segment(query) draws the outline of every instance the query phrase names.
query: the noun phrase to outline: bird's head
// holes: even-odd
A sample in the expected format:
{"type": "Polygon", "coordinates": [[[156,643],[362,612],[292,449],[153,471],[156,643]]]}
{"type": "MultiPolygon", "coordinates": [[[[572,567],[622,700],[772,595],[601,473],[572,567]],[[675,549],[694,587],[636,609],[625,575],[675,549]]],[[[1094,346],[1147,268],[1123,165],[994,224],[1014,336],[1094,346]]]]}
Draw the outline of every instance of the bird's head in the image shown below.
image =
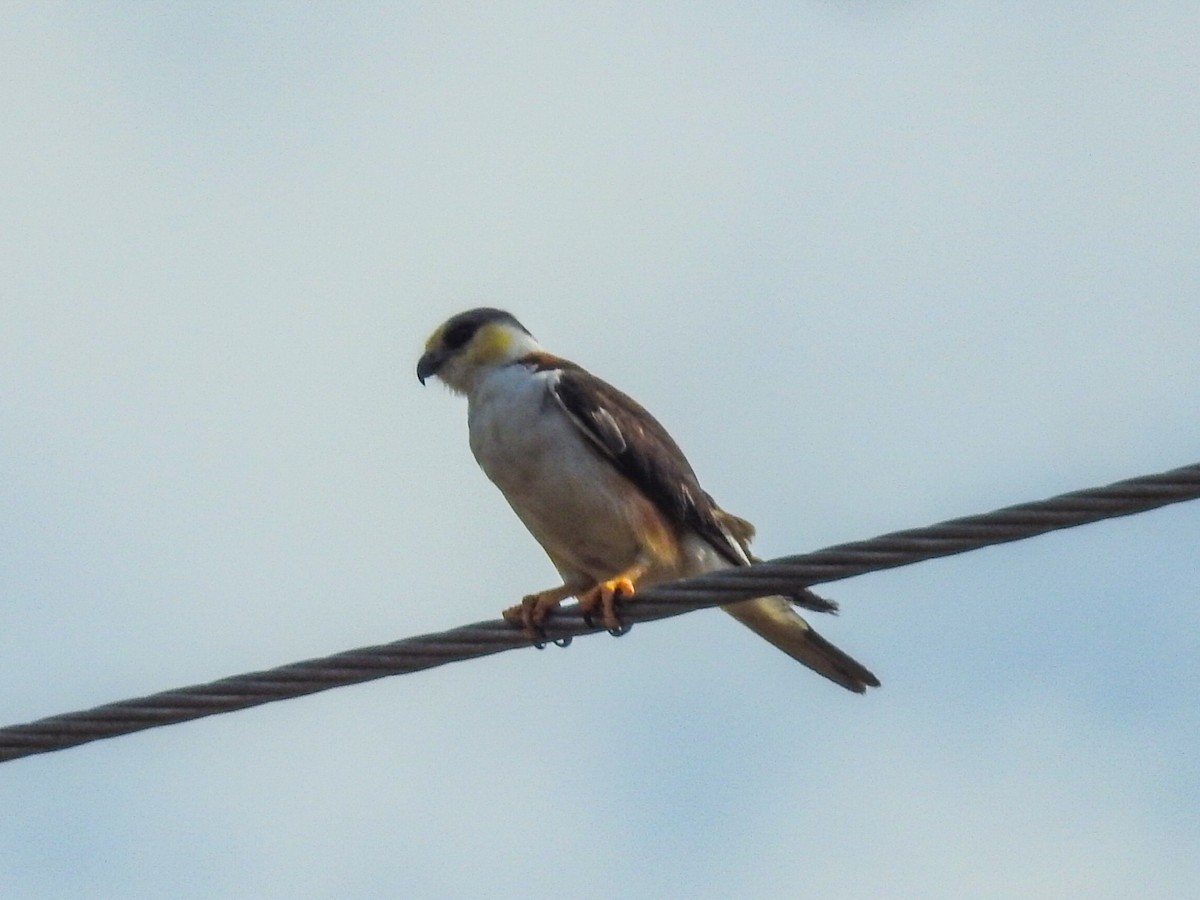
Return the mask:
{"type": "Polygon", "coordinates": [[[468,393],[483,372],[512,362],[540,347],[526,328],[510,313],[495,308],[477,308],[453,316],[434,331],[425,344],[425,350],[417,365],[417,376],[421,383],[435,375],[457,393],[468,393]]]}

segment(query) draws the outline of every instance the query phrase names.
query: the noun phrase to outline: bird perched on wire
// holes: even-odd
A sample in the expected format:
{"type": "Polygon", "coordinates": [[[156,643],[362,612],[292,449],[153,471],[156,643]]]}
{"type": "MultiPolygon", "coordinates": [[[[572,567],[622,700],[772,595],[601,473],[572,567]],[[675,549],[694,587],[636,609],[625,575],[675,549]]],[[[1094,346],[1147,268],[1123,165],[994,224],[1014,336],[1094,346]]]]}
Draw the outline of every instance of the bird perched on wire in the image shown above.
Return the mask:
{"type": "MultiPolygon", "coordinates": [[[[564,583],[526,597],[502,614],[537,638],[547,615],[567,598],[576,597],[586,617],[598,616],[611,632],[622,633],[619,606],[640,587],[752,563],[749,546],[754,526],[722,510],[702,488],[684,454],[660,423],[630,397],[573,363],[546,352],[517,318],[500,309],[478,308],[454,315],[432,333],[416,368],[421,382],[435,375],[454,392],[467,396],[470,446],[477,461],[551,559],[564,583]]],[[[797,604],[819,612],[834,612],[837,606],[806,590],[790,597],[772,596],[723,605],[726,612],[795,659],[839,685],[859,693],[880,683],[869,670],[824,639],[794,609],[797,604]]]]}

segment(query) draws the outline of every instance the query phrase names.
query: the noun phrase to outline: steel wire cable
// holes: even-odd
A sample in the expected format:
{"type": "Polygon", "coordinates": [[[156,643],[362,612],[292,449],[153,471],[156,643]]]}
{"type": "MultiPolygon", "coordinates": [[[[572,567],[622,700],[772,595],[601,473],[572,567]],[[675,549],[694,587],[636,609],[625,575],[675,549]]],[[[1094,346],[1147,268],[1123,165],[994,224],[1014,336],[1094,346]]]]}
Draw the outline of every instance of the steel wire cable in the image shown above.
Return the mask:
{"type": "MultiPolygon", "coordinates": [[[[621,610],[627,624],[647,621],[768,594],[794,594],[814,585],[1040,535],[1051,531],[1137,513],[1200,497],[1200,468],[1198,464],[985,513],[766,562],[648,588],[621,610]]],[[[37,720],[0,729],[0,762],[284,699],[530,646],[529,637],[500,618],[332,655],[37,720]]],[[[547,638],[564,644],[574,637],[603,630],[586,623],[573,605],[556,612],[547,623],[547,638]]]]}

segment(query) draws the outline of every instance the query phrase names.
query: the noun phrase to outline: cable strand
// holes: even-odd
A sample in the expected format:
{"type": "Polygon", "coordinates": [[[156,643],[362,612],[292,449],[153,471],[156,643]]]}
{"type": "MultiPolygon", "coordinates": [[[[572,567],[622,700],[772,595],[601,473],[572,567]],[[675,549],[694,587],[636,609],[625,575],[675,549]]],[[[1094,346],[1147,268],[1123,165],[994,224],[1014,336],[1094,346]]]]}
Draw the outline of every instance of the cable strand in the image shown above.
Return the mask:
{"type": "MultiPolygon", "coordinates": [[[[627,623],[650,621],[758,596],[795,593],[807,587],[1040,535],[1051,531],[1138,513],[1170,504],[1200,498],[1199,464],[1095,488],[846,544],[648,588],[622,611],[627,623]]],[[[502,620],[493,620],[345,652],[37,720],[0,729],[0,762],[272,702],[530,646],[527,636],[502,620]]],[[[548,638],[558,640],[604,631],[586,624],[574,605],[556,612],[547,623],[548,638]]]]}

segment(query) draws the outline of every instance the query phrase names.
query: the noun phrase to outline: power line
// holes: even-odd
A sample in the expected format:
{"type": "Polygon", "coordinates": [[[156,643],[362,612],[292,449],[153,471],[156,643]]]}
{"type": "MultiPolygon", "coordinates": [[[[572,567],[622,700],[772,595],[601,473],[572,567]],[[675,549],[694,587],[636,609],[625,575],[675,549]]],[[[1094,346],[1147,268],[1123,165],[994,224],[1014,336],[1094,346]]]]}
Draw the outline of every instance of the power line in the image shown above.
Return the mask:
{"type": "MultiPolygon", "coordinates": [[[[648,588],[621,611],[627,623],[659,619],[698,609],[771,594],[795,594],[810,586],[1040,535],[1051,531],[1132,514],[1200,497],[1200,464],[976,515],[744,567],[648,588]]],[[[502,620],[493,620],[260,671],[42,719],[0,729],[0,762],[111,737],[400,674],[530,646],[527,636],[502,620]]],[[[547,621],[548,638],[562,640],[603,630],[585,623],[575,607],[566,607],[547,621]]]]}

